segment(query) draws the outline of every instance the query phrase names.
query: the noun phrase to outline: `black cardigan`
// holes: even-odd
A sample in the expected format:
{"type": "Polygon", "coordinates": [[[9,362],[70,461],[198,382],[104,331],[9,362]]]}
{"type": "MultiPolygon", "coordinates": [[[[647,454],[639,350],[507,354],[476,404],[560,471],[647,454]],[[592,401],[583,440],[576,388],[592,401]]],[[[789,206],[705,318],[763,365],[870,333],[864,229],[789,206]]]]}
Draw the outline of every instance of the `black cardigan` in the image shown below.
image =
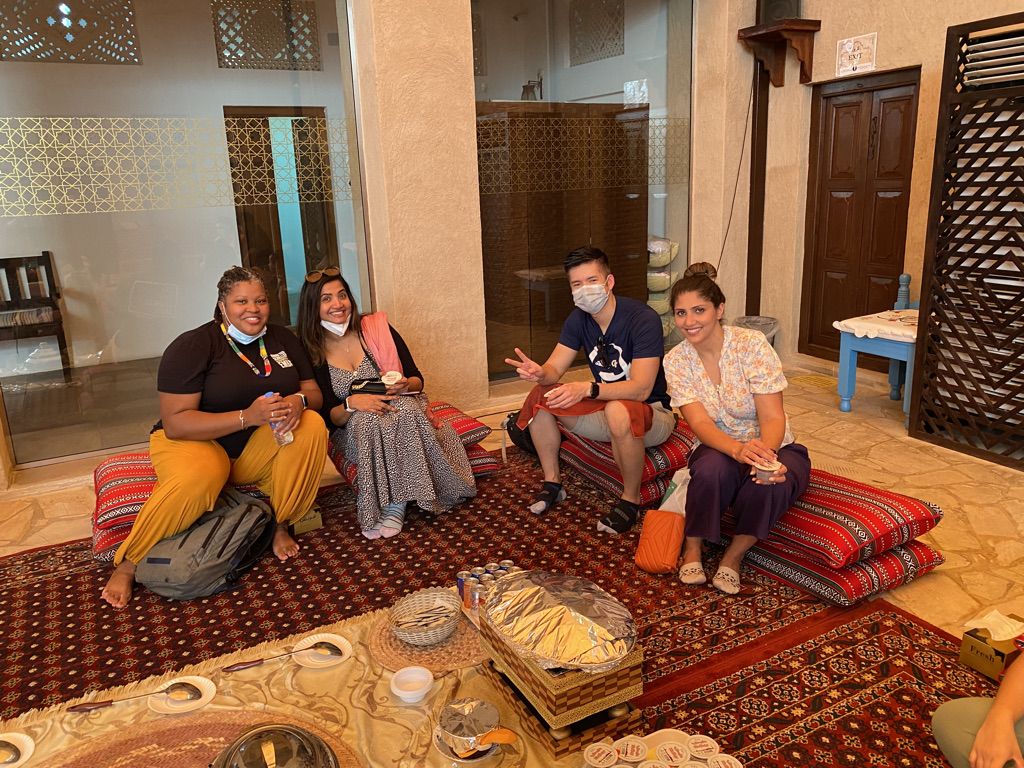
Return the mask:
{"type": "MultiPolygon", "coordinates": [[[[344,399],[337,396],[334,391],[331,382],[327,363],[326,362],[314,368],[314,377],[322,393],[323,403],[320,413],[329,429],[334,429],[339,427],[332,422],[330,414],[333,408],[343,404],[344,399]]],[[[389,329],[395,345],[405,378],[419,377],[422,381],[423,377],[416,365],[412,356],[406,344],[398,332],[389,323],[389,329]]]]}

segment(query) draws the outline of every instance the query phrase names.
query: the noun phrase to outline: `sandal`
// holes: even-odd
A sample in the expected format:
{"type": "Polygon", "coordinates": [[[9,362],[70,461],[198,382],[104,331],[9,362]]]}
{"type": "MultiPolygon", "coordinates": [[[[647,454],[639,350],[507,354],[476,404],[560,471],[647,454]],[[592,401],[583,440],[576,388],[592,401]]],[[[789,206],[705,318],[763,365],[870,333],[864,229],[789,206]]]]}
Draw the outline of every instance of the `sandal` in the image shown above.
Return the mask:
{"type": "Polygon", "coordinates": [[[695,586],[705,584],[707,580],[702,563],[698,562],[684,563],[679,570],[678,575],[681,582],[688,585],[695,586]]]}
{"type": "Polygon", "coordinates": [[[557,483],[545,481],[539,494],[534,502],[528,507],[529,511],[535,515],[540,515],[545,513],[559,503],[565,500],[567,495],[561,483],[557,483]]]}
{"type": "Polygon", "coordinates": [[[720,566],[712,581],[714,587],[725,594],[734,595],[740,591],[741,587],[740,575],[732,569],[724,566],[720,566]]]}
{"type": "Polygon", "coordinates": [[[607,515],[597,523],[597,530],[615,535],[626,533],[636,524],[639,511],[638,506],[621,498],[607,515]]]}

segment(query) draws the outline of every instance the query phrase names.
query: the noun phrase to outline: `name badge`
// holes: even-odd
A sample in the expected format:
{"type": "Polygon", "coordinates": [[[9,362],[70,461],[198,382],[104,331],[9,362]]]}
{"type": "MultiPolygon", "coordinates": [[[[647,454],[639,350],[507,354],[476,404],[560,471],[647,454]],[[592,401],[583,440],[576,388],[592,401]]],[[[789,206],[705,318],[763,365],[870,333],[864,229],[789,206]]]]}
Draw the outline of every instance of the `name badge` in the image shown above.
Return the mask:
{"type": "Polygon", "coordinates": [[[271,353],[270,356],[281,368],[287,368],[294,367],[286,352],[283,351],[278,353],[271,353]]]}

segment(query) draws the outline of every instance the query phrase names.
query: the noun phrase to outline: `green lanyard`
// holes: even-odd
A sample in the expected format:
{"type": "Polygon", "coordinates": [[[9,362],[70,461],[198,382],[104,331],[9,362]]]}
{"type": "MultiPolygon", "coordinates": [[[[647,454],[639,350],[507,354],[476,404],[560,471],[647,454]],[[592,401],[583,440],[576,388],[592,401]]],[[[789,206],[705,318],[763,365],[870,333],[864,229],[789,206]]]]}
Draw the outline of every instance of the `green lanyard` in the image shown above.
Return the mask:
{"type": "Polygon", "coordinates": [[[246,363],[258,377],[264,378],[270,375],[271,371],[271,365],[262,335],[259,340],[259,344],[260,354],[265,366],[265,373],[261,374],[254,364],[250,361],[246,355],[241,352],[227,331],[225,325],[221,322],[220,327],[229,344],[238,357],[246,363]]]}

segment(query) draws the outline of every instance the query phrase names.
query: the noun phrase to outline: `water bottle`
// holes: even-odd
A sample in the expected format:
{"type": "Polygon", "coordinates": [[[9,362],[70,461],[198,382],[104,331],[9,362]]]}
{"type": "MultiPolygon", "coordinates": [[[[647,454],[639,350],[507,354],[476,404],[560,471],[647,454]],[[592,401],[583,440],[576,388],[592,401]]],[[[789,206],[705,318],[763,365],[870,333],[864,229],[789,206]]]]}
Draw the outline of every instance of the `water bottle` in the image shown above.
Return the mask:
{"type": "MultiPolygon", "coordinates": [[[[278,445],[283,446],[292,443],[294,439],[294,434],[290,431],[280,436],[276,431],[273,434],[278,445]]],[[[268,398],[275,394],[274,392],[267,392],[264,398],[268,398]]],[[[277,423],[270,422],[271,429],[276,429],[277,423]]]]}

